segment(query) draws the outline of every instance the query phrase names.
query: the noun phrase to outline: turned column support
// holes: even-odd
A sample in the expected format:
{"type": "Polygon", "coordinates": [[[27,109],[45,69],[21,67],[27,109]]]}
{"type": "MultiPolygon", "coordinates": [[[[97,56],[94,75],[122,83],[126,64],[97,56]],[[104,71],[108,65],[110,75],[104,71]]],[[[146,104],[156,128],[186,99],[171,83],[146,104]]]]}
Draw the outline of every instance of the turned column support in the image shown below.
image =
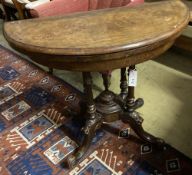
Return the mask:
{"type": "Polygon", "coordinates": [[[83,128],[84,138],[81,146],[79,146],[75,152],[71,155],[68,158],[68,165],[71,167],[75,166],[80,160],[84,155],[90,146],[93,138],[95,135],[97,129],[100,128],[100,127],[102,123],[102,119],[101,115],[96,112],[96,106],[95,106],[93,94],[92,89],[92,80],[91,73],[89,72],[83,72],[83,80],[84,90],[86,102],[86,122],[84,127],[83,128]]]}
{"type": "MultiPolygon", "coordinates": [[[[139,98],[135,100],[135,88],[134,86],[128,85],[127,92],[128,90],[126,98],[124,99],[125,103],[124,110],[127,111],[135,111],[136,109],[141,107],[141,105],[142,107],[144,103],[143,99],[139,98]]],[[[127,73],[129,78],[130,75],[130,72],[134,70],[136,70],[136,69],[135,65],[133,65],[129,67],[127,73]]]]}
{"type": "Polygon", "coordinates": [[[102,72],[103,84],[106,92],[107,91],[108,91],[111,84],[111,72],[109,71],[105,71],[107,72],[102,72]]]}
{"type": "Polygon", "coordinates": [[[121,92],[120,93],[120,97],[124,100],[127,96],[128,90],[128,86],[126,72],[126,68],[121,68],[121,73],[120,86],[121,92]]]}
{"type": "Polygon", "coordinates": [[[83,72],[83,80],[84,92],[86,100],[87,105],[86,107],[87,115],[88,119],[95,119],[96,115],[95,117],[96,112],[96,108],[93,95],[92,88],[92,77],[90,72],[83,72]]]}
{"type": "MultiPolygon", "coordinates": [[[[126,101],[128,106],[129,107],[133,106],[135,101],[134,90],[135,92],[135,87],[128,85],[128,92],[126,101]]],[[[130,66],[128,70],[128,78],[129,76],[131,71],[135,70],[135,65],[131,66],[130,66]]]]}

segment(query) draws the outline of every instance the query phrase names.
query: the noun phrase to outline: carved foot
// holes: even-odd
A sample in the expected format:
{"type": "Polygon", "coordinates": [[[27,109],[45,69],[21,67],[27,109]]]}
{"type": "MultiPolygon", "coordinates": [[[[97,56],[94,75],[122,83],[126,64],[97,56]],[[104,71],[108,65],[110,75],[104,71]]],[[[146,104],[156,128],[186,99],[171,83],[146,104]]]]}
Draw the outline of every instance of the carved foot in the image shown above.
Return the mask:
{"type": "Polygon", "coordinates": [[[141,107],[144,105],[144,100],[141,98],[139,98],[133,102],[129,103],[125,105],[124,110],[127,112],[132,112],[141,107]]]}
{"type": "Polygon", "coordinates": [[[92,119],[87,120],[87,121],[84,128],[83,127],[84,135],[84,139],[82,145],[79,147],[77,149],[73,154],[68,157],[67,162],[69,167],[72,168],[78,163],[85,154],[89,148],[89,147],[91,144],[93,137],[95,136],[96,130],[100,128],[102,124],[102,118],[100,114],[96,113],[96,117],[92,119]]]}
{"type": "Polygon", "coordinates": [[[131,127],[135,132],[142,140],[152,144],[156,144],[154,145],[159,146],[161,147],[165,145],[165,144],[164,140],[161,139],[153,136],[145,131],[142,126],[143,120],[143,119],[139,114],[139,113],[134,111],[132,112],[126,112],[123,114],[122,114],[121,118],[124,123],[129,123],[131,127]]]}

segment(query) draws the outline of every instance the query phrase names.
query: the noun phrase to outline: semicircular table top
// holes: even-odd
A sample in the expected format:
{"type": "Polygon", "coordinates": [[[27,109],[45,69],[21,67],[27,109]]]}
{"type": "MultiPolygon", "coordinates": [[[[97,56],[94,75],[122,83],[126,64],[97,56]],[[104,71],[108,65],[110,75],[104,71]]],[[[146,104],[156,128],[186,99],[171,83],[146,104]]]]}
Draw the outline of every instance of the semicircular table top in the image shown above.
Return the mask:
{"type": "Polygon", "coordinates": [[[171,47],[175,40],[181,33],[188,23],[190,18],[190,12],[186,5],[180,1],[172,0],[162,2],[148,3],[132,8],[123,7],[76,13],[69,15],[34,19],[8,22],[4,24],[4,34],[10,45],[19,51],[29,56],[32,60],[45,66],[61,69],[76,71],[102,71],[116,69],[126,66],[137,64],[157,57],[171,47]]]}
{"type": "Polygon", "coordinates": [[[190,0],[183,0],[184,3],[188,6],[190,10],[191,16],[190,22],[188,26],[183,32],[181,36],[177,39],[174,45],[175,46],[179,48],[188,52],[189,54],[189,52],[192,53],[192,1],[190,0]]]}
{"type": "Polygon", "coordinates": [[[192,1],[190,0],[183,0],[183,2],[187,5],[190,10],[191,19],[190,20],[192,23],[192,1]]]}
{"type": "Polygon", "coordinates": [[[82,55],[99,54],[115,52],[127,49],[128,50],[143,46],[165,39],[179,31],[189,20],[189,11],[183,3],[179,1],[173,1],[169,1],[145,4],[137,7],[131,8],[124,7],[108,9],[79,13],[57,17],[53,17],[36,19],[24,20],[5,23],[4,28],[4,34],[9,43],[14,44],[15,46],[29,51],[36,52],[59,55],[82,55]]]}

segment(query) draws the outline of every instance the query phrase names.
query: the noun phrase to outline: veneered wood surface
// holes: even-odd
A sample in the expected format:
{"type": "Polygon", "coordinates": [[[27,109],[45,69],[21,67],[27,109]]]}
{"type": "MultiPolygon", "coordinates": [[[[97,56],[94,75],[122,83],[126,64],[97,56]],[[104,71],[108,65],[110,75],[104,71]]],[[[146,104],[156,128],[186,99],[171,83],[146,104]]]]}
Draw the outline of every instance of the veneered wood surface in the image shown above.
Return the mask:
{"type": "Polygon", "coordinates": [[[156,57],[168,49],[172,45],[174,41],[180,34],[182,30],[188,23],[190,14],[188,8],[181,2],[176,0],[172,1],[159,2],[141,5],[137,7],[131,8],[124,7],[87,12],[58,17],[44,18],[10,22],[4,24],[4,34],[10,44],[17,49],[30,56],[35,61],[41,64],[57,68],[80,71],[98,71],[119,68],[121,67],[139,63],[156,57]]]}
{"type": "Polygon", "coordinates": [[[190,20],[192,23],[192,1],[190,0],[183,0],[183,2],[187,5],[190,10],[190,16],[191,16],[190,20]]]}
{"type": "MultiPolygon", "coordinates": [[[[189,36],[192,36],[192,31],[191,27],[192,28],[190,23],[187,28],[185,32],[178,38],[174,44],[175,46],[185,50],[189,52],[192,52],[192,37],[189,36]],[[186,35],[186,33],[191,33],[191,35],[189,34],[186,35]]],[[[191,22],[192,22],[192,1],[190,0],[191,1],[187,0],[182,0],[188,7],[190,11],[191,16],[190,21],[191,22]]]]}

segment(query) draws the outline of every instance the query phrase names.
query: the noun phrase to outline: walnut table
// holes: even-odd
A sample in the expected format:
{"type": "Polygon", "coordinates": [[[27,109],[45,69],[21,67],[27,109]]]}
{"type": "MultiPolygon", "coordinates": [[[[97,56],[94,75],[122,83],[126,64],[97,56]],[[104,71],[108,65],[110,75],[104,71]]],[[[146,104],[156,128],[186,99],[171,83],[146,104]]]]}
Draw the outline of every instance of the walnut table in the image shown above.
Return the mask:
{"type": "Polygon", "coordinates": [[[136,64],[153,59],[157,57],[171,47],[175,40],[180,34],[189,21],[190,13],[187,7],[180,1],[171,1],[158,2],[147,4],[132,8],[125,7],[78,13],[65,16],[17,21],[5,23],[4,28],[4,34],[10,45],[19,51],[29,56],[34,61],[43,65],[59,69],[82,72],[83,78],[85,96],[87,104],[86,123],[83,129],[85,137],[83,142],[73,154],[69,156],[68,161],[69,165],[74,166],[83,156],[89,147],[96,130],[101,126],[103,122],[111,122],[117,120],[121,120],[124,122],[128,122],[141,139],[154,144],[161,145],[163,141],[145,132],[142,126],[143,120],[135,110],[143,105],[143,100],[139,99],[135,100],[134,95],[134,85],[127,85],[127,75],[134,71],[136,64]],[[106,74],[104,85],[105,83],[106,89],[95,100],[92,93],[92,83],[91,72],[100,71],[113,70],[114,69],[121,69],[121,80],[120,84],[121,92],[117,95],[109,90],[109,78],[106,74]]]}

